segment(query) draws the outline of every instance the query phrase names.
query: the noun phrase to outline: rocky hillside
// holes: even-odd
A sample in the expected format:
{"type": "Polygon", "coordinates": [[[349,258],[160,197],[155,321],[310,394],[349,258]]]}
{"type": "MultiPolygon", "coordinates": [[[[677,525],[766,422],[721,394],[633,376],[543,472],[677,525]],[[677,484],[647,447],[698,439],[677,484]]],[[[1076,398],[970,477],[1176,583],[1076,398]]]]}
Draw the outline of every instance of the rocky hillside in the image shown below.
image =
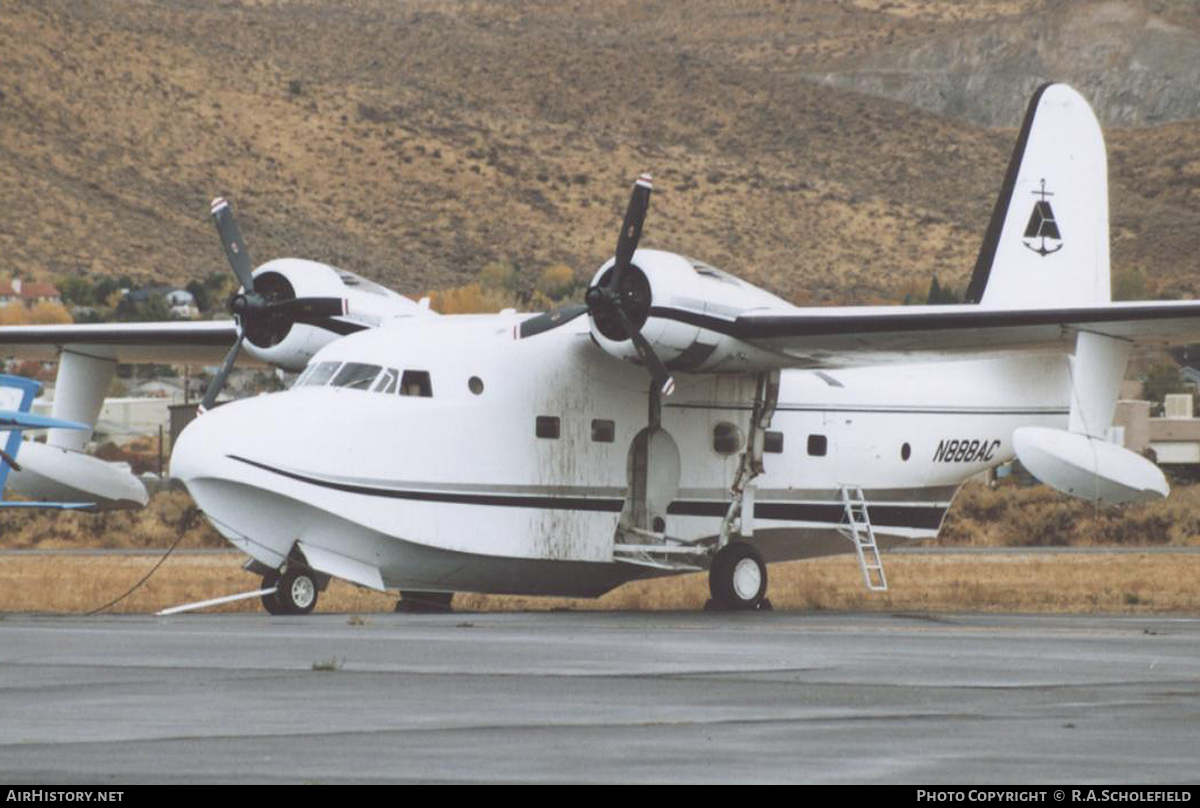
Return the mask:
{"type": "MultiPolygon", "coordinates": [[[[1048,80],[1067,81],[1087,96],[1105,126],[1141,126],[1200,119],[1200,4],[1162,1],[1141,3],[1110,0],[1101,2],[939,4],[960,11],[961,24],[950,28],[930,28],[927,36],[915,41],[894,42],[876,52],[831,61],[830,69],[812,74],[814,79],[991,126],[1008,126],[1025,112],[1023,97],[1048,80]]],[[[880,1],[875,6],[896,16],[925,17],[933,3],[880,1]]]]}
{"type": "Polygon", "coordinates": [[[494,259],[512,262],[528,277],[557,262],[588,274],[611,253],[632,178],[645,169],[655,174],[655,193],[643,243],[704,258],[797,302],[893,301],[937,275],[943,284],[964,287],[1030,90],[1048,74],[1074,79],[1116,127],[1110,130],[1115,265],[1143,270],[1152,291],[1196,292],[1200,227],[1199,16],[1193,5],[1133,0],[1112,3],[784,0],[560,3],[495,0],[480,3],[302,0],[226,0],[220,3],[47,0],[0,0],[0,272],[47,279],[82,272],[178,282],[227,269],[207,215],[214,195],[231,197],[255,259],[295,254],[341,265],[410,293],[464,283],[494,259]]]}

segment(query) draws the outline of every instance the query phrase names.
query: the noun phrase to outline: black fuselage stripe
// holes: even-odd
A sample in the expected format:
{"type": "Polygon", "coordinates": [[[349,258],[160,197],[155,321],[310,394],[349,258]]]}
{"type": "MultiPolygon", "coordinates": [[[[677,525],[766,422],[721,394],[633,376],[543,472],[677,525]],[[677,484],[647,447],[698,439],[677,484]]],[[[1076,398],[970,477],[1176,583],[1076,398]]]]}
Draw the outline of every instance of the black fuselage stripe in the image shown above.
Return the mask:
{"type": "Polygon", "coordinates": [[[316,319],[309,321],[310,324],[330,332],[341,336],[345,336],[366,330],[368,326],[327,317],[316,319]]]}
{"type": "MultiPolygon", "coordinates": [[[[320,479],[277,468],[235,455],[226,455],[231,459],[284,477],[324,488],[362,495],[404,500],[474,505],[620,513],[624,505],[624,499],[568,496],[545,496],[426,491],[384,488],[320,479]]],[[[755,502],[754,518],[775,521],[817,522],[836,524],[842,521],[844,506],[840,504],[755,502]]],[[[937,529],[947,508],[939,505],[873,505],[867,508],[873,526],[937,529]]],[[[722,518],[726,514],[729,502],[708,500],[677,500],[668,507],[669,515],[722,518]]]]}
{"type": "Polygon", "coordinates": [[[298,481],[334,490],[377,497],[432,502],[534,508],[546,508],[606,512],[620,512],[624,501],[619,499],[563,496],[556,497],[521,495],[426,491],[384,488],[320,479],[276,468],[251,460],[233,455],[226,455],[231,459],[298,481]]]}
{"type": "MultiPolygon", "coordinates": [[[[1034,416],[1069,415],[1069,409],[1063,408],[997,409],[894,407],[844,407],[820,405],[815,406],[781,405],[776,406],[776,412],[801,412],[878,414],[963,415],[967,416],[986,415],[1034,416]]],[[[685,409],[727,411],[753,411],[752,405],[723,404],[666,404],[668,409],[685,409]]]]}

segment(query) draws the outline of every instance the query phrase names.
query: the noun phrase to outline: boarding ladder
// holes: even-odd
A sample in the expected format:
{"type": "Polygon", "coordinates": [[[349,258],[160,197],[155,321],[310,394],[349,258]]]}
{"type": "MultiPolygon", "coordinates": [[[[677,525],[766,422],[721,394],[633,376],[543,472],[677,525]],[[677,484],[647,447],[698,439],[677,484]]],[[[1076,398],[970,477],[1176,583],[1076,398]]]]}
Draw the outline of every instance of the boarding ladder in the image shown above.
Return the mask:
{"type": "Polygon", "coordinates": [[[862,488],[842,486],[841,495],[844,508],[843,517],[838,529],[841,534],[852,541],[854,545],[865,585],[870,591],[887,591],[888,587],[886,577],[871,523],[867,504],[862,488]]]}

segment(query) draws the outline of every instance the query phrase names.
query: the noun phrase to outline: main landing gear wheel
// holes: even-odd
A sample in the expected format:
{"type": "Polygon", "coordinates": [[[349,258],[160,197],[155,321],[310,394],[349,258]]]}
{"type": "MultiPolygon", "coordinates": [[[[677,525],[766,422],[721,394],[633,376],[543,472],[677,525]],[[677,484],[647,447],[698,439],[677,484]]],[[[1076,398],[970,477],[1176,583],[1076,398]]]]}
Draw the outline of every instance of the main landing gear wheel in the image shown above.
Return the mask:
{"type": "Polygon", "coordinates": [[[769,610],[771,606],[765,595],[768,582],[766,565],[758,551],[750,544],[741,541],[731,543],[717,552],[710,567],[709,583],[712,598],[705,609],[740,610],[769,610]]]}
{"type": "Polygon", "coordinates": [[[262,588],[277,587],[276,592],[261,598],[264,607],[271,615],[283,615],[287,614],[302,615],[312,612],[318,600],[318,585],[312,573],[302,569],[292,568],[282,575],[264,576],[262,588]]]}

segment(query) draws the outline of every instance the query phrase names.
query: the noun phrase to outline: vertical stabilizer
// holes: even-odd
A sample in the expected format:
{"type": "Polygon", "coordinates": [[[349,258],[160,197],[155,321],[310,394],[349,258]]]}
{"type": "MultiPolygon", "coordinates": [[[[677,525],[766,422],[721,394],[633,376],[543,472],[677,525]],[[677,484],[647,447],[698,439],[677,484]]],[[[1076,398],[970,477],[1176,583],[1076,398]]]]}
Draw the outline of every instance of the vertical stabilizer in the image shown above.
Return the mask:
{"type": "Polygon", "coordinates": [[[1104,304],[1111,300],[1110,283],[1107,173],[1105,146],[1099,122],[1083,96],[1064,84],[1046,84],[1032,96],[967,292],[967,300],[992,308],[1047,308],[1104,304]]]}

